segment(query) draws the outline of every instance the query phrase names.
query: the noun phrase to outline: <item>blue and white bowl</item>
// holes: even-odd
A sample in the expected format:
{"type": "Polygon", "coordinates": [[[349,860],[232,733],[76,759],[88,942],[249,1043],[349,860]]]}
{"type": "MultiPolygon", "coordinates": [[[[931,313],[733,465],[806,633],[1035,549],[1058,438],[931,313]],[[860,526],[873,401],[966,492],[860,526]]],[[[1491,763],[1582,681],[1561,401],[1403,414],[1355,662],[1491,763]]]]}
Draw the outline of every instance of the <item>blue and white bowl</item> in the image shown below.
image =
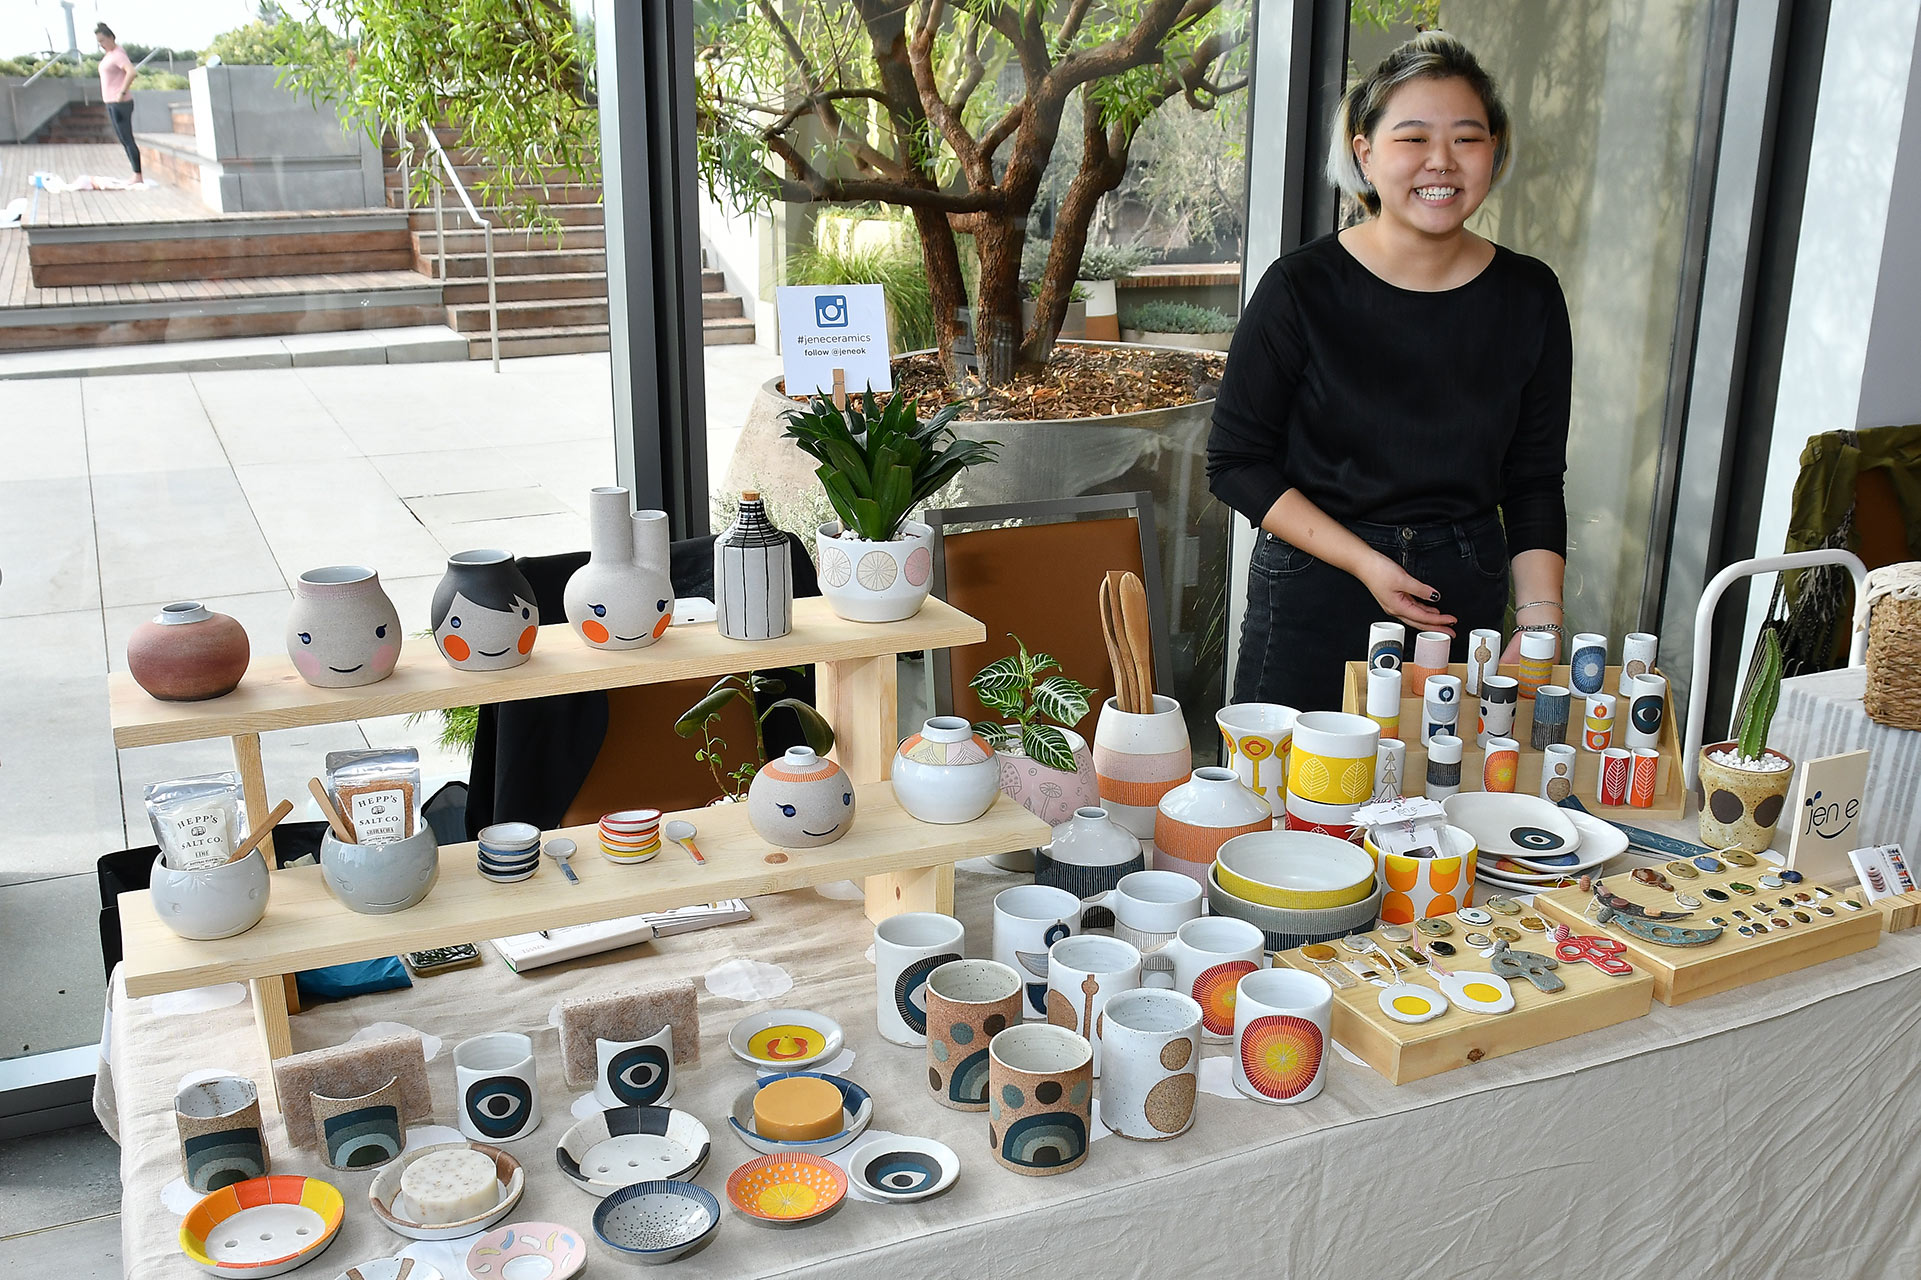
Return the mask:
{"type": "Polygon", "coordinates": [[[596,1208],[592,1222],[598,1239],[623,1258],[645,1264],[662,1264],[684,1257],[706,1246],[717,1234],[721,1218],[719,1202],[710,1192],[690,1182],[675,1180],[653,1180],[625,1186],[606,1196],[596,1208]]]}
{"type": "Polygon", "coordinates": [[[762,1154],[803,1153],[823,1157],[848,1146],[865,1131],[872,1118],[873,1101],[864,1088],[844,1078],[813,1072],[788,1072],[763,1078],[736,1096],[728,1124],[746,1145],[762,1154]],[[822,1079],[834,1085],[841,1093],[843,1104],[842,1128],[829,1137],[805,1141],[785,1141],[764,1137],[755,1132],[753,1101],[759,1090],[779,1080],[798,1077],[822,1079]]]}
{"type": "Polygon", "coordinates": [[[541,833],[533,824],[520,822],[510,822],[490,825],[478,833],[477,840],[482,848],[505,852],[520,851],[539,844],[541,833]]]}

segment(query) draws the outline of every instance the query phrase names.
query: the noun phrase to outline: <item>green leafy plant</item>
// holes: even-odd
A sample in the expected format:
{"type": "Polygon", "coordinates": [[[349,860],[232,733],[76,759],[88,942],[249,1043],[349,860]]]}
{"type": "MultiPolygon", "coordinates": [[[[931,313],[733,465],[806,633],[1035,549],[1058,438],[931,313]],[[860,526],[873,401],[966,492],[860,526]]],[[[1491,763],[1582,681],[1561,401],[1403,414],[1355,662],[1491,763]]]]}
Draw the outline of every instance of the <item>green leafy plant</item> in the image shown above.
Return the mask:
{"type": "Polygon", "coordinates": [[[1740,755],[1746,760],[1758,760],[1764,757],[1773,718],[1778,708],[1784,664],[1781,646],[1775,629],[1771,627],[1763,631],[1759,664],[1749,688],[1739,727],[1738,748],[1740,755]]]}
{"type": "Polygon", "coordinates": [[[931,298],[925,273],[917,254],[894,248],[844,248],[836,245],[802,250],[787,259],[787,284],[798,285],[876,284],[883,287],[892,326],[894,354],[933,347],[936,341],[931,298]]]}
{"type": "Polygon", "coordinates": [[[1186,302],[1160,300],[1143,304],[1124,313],[1121,322],[1121,328],[1147,332],[1194,334],[1222,333],[1232,330],[1236,323],[1235,319],[1223,311],[1186,302]]]}
{"type": "MultiPolygon", "coordinates": [[[[1042,282],[1037,279],[1024,283],[1023,290],[1025,299],[1029,301],[1038,301],[1042,292],[1042,282]]],[[[1088,291],[1077,281],[1072,287],[1069,293],[1069,302],[1084,302],[1088,297],[1088,291]]]]}
{"type": "Polygon", "coordinates": [[[835,739],[831,726],[813,706],[797,699],[780,696],[788,686],[778,677],[752,672],[722,677],[705,696],[675,722],[675,733],[687,739],[700,735],[703,744],[695,751],[695,760],[707,766],[724,798],[740,800],[765,760],[765,723],[777,712],[784,710],[793,713],[809,746],[821,755],[831,750],[835,739]],[[736,700],[745,704],[753,725],[753,758],[729,767],[724,756],[729,744],[717,732],[721,714],[736,700]],[[778,698],[763,710],[759,706],[761,694],[778,698]]]}
{"type": "Polygon", "coordinates": [[[820,464],[815,471],[845,530],[874,543],[893,540],[910,512],[969,467],[997,460],[998,442],[958,439],[952,425],[963,404],[951,402],[925,421],[919,417],[916,402],[901,394],[889,397],[883,409],[871,389],[862,397],[850,396],[844,413],[825,395],[786,413],[785,437],[793,440],[820,464]]]}
{"type": "MultiPolygon", "coordinates": [[[[1090,244],[1085,247],[1076,276],[1077,280],[1114,280],[1128,275],[1147,264],[1151,257],[1149,251],[1141,247],[1104,244],[1090,244]]],[[[1021,274],[1023,282],[1039,282],[1044,274],[1052,249],[1052,241],[1031,238],[1023,248],[1021,274]]]]}
{"type": "Polygon", "coordinates": [[[1018,652],[981,668],[968,684],[983,705],[1005,716],[1004,720],[978,722],[973,728],[1000,751],[1016,745],[1024,755],[1045,767],[1072,773],[1075,767],[1073,750],[1065,733],[1087,715],[1094,690],[1061,672],[1058,661],[1046,653],[1030,653],[1018,637],[1010,633],[1018,652]]]}

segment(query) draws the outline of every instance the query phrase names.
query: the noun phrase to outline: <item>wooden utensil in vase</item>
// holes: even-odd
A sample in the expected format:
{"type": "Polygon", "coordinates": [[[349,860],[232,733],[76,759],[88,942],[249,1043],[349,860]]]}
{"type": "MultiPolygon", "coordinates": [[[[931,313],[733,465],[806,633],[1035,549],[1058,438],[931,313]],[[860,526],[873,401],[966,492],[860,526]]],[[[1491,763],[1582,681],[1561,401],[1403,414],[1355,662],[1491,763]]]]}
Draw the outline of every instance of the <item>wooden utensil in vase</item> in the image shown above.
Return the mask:
{"type": "Polygon", "coordinates": [[[1143,584],[1139,576],[1129,572],[1122,575],[1119,599],[1126,640],[1126,648],[1133,664],[1136,705],[1140,715],[1154,712],[1154,687],[1153,646],[1149,608],[1143,584]]]}
{"type": "Polygon", "coordinates": [[[1114,679],[1114,689],[1117,707],[1124,711],[1133,711],[1134,699],[1131,689],[1132,665],[1125,653],[1123,631],[1118,605],[1119,574],[1111,571],[1102,581],[1099,591],[1103,636],[1106,646],[1114,679]]]}

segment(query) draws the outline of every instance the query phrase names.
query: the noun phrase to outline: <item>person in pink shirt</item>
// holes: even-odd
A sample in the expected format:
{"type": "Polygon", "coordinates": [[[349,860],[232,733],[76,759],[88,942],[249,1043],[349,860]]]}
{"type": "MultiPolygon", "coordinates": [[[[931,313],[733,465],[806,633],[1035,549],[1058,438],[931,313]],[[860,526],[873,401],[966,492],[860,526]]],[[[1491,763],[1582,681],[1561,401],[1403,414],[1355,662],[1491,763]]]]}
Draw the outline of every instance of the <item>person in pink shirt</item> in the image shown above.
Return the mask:
{"type": "Polygon", "coordinates": [[[141,160],[132,125],[134,106],[132,95],[135,70],[128,55],[118,45],[113,31],[105,22],[96,24],[95,35],[103,54],[98,67],[103,95],[114,133],[126,152],[136,181],[143,179],[141,160]]]}

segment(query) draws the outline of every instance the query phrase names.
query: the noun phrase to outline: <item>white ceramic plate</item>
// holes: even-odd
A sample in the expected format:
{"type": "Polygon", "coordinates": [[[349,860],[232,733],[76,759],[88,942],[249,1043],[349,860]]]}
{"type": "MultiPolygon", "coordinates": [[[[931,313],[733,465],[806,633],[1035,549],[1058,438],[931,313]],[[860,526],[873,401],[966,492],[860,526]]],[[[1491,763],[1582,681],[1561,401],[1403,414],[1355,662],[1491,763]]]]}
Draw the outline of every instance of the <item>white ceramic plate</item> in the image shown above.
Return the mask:
{"type": "Polygon", "coordinates": [[[1571,867],[1580,861],[1581,837],[1570,819],[1570,812],[1535,796],[1511,793],[1463,792],[1442,802],[1449,823],[1467,830],[1475,838],[1483,856],[1521,858],[1548,869],[1571,867]]]}
{"type": "Polygon", "coordinates": [[[644,1181],[692,1181],[703,1168],[712,1147],[708,1129],[692,1113],[665,1106],[631,1106],[605,1110],[568,1128],[556,1148],[556,1161],[562,1173],[579,1188],[600,1198],[625,1186],[644,1181]]]}
{"type": "Polygon", "coordinates": [[[873,1110],[873,1100],[861,1086],[839,1077],[802,1072],[789,1074],[810,1075],[833,1084],[841,1091],[843,1100],[843,1126],[840,1131],[825,1138],[808,1141],[785,1141],[762,1137],[755,1130],[753,1101],[760,1089],[787,1076],[774,1076],[750,1086],[736,1097],[729,1119],[729,1126],[747,1146],[764,1154],[792,1153],[798,1152],[822,1157],[850,1146],[870,1124],[873,1110]]]}
{"type": "Polygon", "coordinates": [[[376,1217],[390,1230],[401,1236],[418,1240],[453,1240],[485,1230],[507,1215],[520,1201],[525,1185],[525,1174],[516,1158],[500,1148],[484,1144],[463,1142],[438,1144],[406,1153],[384,1166],[374,1179],[368,1193],[370,1205],[376,1217]],[[495,1161],[498,1178],[499,1199],[493,1207],[484,1213],[460,1222],[445,1224],[421,1224],[402,1217],[394,1206],[404,1171],[411,1163],[431,1153],[470,1147],[495,1161]]]}
{"type": "Polygon", "coordinates": [[[856,1151],[848,1163],[850,1182],[864,1194],[890,1202],[903,1203],[926,1199],[945,1191],[960,1175],[960,1162],[956,1153],[947,1145],[926,1138],[889,1136],[872,1140],[856,1151]]]}
{"type": "Polygon", "coordinates": [[[842,1027],[833,1019],[812,1011],[797,1009],[776,1009],[742,1018],[728,1034],[729,1047],[740,1060],[754,1066],[785,1071],[800,1071],[820,1063],[830,1061],[841,1052],[844,1041],[842,1027]],[[766,1036],[762,1034],[783,1027],[799,1028],[801,1034],[766,1036]]]}

